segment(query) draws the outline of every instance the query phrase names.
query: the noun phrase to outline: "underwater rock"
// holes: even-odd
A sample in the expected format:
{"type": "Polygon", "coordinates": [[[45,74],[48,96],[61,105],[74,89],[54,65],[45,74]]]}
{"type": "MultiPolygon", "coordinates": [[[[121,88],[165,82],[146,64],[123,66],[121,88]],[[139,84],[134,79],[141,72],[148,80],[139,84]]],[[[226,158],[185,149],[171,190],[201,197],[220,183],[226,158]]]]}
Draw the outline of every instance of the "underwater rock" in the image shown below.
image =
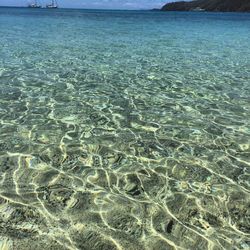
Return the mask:
{"type": "Polygon", "coordinates": [[[159,209],[150,215],[152,216],[152,224],[155,230],[160,233],[165,234],[171,234],[173,230],[174,225],[175,223],[172,217],[166,213],[167,212],[159,209]]]}
{"type": "Polygon", "coordinates": [[[74,192],[69,188],[65,186],[55,184],[53,185],[46,186],[44,187],[40,187],[36,190],[38,194],[39,199],[43,202],[44,206],[52,213],[56,213],[61,212],[66,208],[69,201],[74,192]]]}
{"type": "Polygon", "coordinates": [[[74,194],[74,198],[75,202],[71,205],[69,209],[69,213],[76,214],[74,213],[79,213],[79,214],[83,213],[87,210],[89,210],[94,203],[94,197],[93,193],[89,192],[78,192],[74,194]]]}
{"type": "Polygon", "coordinates": [[[125,181],[126,183],[124,189],[126,193],[134,197],[137,197],[143,194],[144,190],[141,184],[140,180],[136,174],[128,174],[126,177],[125,181]]]}
{"type": "Polygon", "coordinates": [[[48,164],[50,164],[55,167],[57,168],[61,166],[64,160],[64,155],[60,148],[58,147],[53,147],[55,148],[50,147],[43,151],[39,154],[41,160],[48,164]]]}

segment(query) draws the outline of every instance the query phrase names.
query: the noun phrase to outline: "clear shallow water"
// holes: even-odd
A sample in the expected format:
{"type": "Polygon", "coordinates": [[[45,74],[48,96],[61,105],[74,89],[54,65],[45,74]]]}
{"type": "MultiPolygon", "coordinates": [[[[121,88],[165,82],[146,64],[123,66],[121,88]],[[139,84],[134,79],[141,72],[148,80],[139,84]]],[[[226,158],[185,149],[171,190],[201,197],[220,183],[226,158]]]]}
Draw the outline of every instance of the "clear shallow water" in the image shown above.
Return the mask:
{"type": "Polygon", "coordinates": [[[250,14],[171,13],[112,11],[47,10],[10,9],[0,9],[0,248],[9,249],[165,249],[249,249],[250,221],[249,217],[250,111],[250,14]]]}

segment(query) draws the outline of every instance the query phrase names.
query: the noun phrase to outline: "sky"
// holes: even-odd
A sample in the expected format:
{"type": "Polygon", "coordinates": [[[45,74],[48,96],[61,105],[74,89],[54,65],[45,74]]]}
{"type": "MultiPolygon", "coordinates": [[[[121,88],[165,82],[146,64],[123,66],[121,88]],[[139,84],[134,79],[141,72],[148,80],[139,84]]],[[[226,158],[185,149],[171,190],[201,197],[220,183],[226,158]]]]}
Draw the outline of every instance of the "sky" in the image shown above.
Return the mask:
{"type": "MultiPolygon", "coordinates": [[[[162,7],[165,3],[169,2],[173,2],[175,0],[57,0],[58,3],[60,7],[67,8],[84,8],[105,9],[147,9],[158,8],[162,7]]],[[[0,6],[27,6],[27,4],[35,0],[0,0],[0,6]]],[[[41,4],[45,6],[51,0],[38,0],[41,4]]]]}

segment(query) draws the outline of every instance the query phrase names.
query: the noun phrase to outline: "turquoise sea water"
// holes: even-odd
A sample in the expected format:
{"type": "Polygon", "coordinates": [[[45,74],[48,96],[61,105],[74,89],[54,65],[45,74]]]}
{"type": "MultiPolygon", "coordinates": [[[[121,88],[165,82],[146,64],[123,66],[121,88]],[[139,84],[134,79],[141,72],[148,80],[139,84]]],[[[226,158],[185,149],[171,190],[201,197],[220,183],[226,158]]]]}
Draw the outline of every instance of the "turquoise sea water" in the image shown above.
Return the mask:
{"type": "Polygon", "coordinates": [[[144,11],[107,11],[11,9],[1,7],[0,12],[0,249],[64,249],[109,250],[113,249],[150,250],[188,249],[192,250],[249,249],[250,245],[250,72],[250,14],[223,13],[167,13],[144,11]]]}

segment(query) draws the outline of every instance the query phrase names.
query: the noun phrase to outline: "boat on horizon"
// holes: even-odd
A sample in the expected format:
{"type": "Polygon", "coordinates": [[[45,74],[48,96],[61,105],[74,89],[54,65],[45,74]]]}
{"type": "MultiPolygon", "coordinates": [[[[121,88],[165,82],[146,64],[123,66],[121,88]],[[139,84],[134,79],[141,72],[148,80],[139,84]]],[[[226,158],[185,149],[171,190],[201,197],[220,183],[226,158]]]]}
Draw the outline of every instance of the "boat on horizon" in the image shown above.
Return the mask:
{"type": "Polygon", "coordinates": [[[53,9],[58,8],[58,5],[56,0],[51,0],[51,3],[46,5],[46,8],[53,9]]]}
{"type": "Polygon", "coordinates": [[[41,8],[42,6],[36,1],[38,0],[33,1],[35,2],[29,4],[28,7],[29,8],[41,8]]]}
{"type": "Polygon", "coordinates": [[[202,12],[206,11],[206,10],[200,7],[195,7],[197,8],[192,9],[192,11],[197,12],[202,12]]]}

